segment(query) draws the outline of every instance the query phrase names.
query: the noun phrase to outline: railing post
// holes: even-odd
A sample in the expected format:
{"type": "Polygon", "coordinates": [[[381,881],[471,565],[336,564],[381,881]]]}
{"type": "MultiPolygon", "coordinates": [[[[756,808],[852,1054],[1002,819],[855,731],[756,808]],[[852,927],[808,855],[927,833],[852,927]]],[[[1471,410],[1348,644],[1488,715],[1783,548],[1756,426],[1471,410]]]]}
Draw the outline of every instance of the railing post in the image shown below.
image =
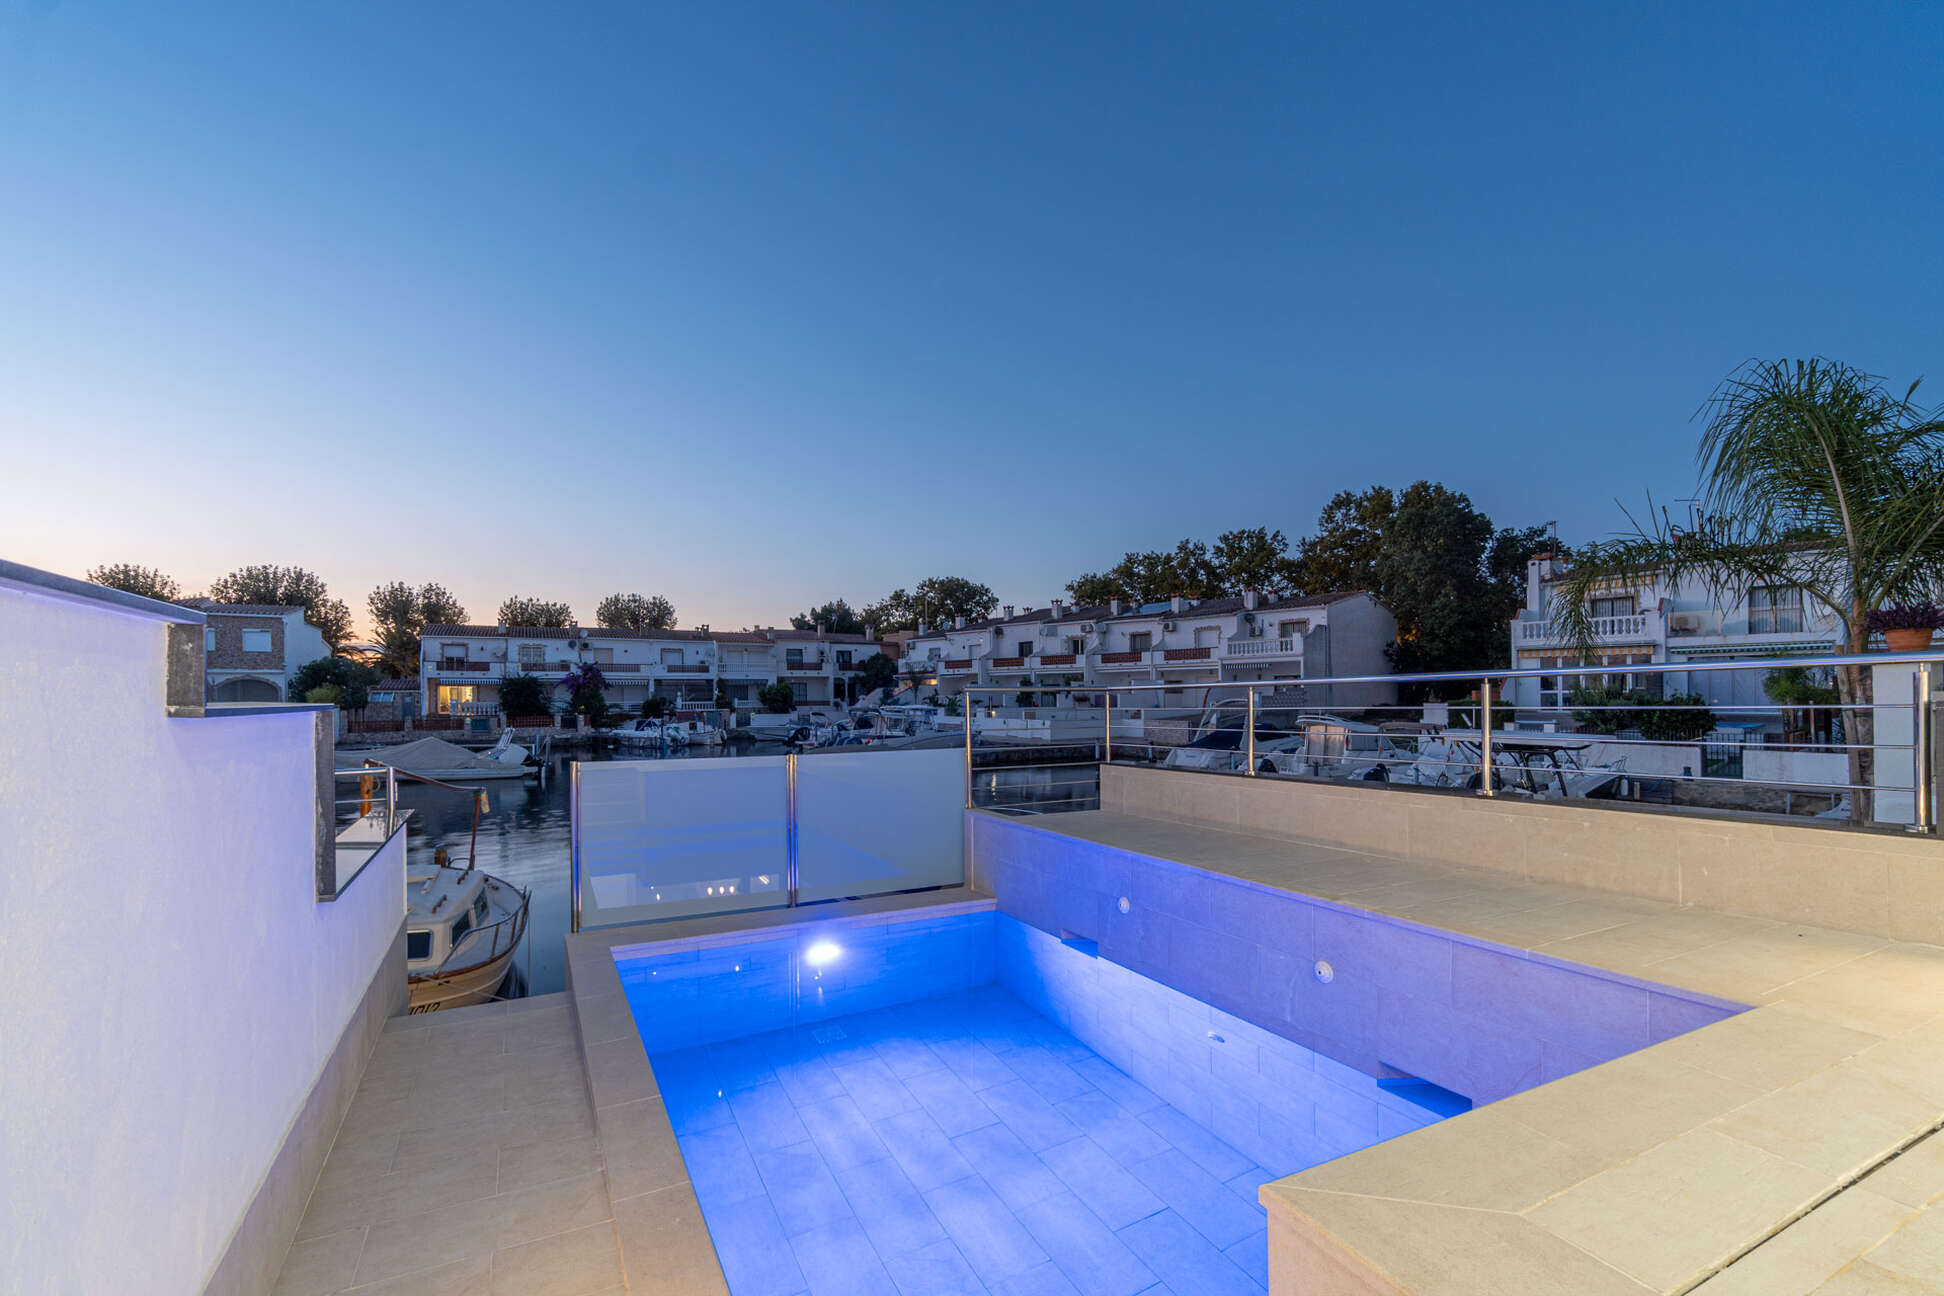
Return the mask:
{"type": "Polygon", "coordinates": [[[570,871],[571,875],[570,918],[570,932],[578,932],[581,928],[582,910],[580,818],[581,762],[577,759],[570,763],[570,871]]]}
{"type": "Polygon", "coordinates": [[[1256,695],[1252,685],[1246,688],[1247,704],[1246,735],[1246,773],[1250,776],[1257,774],[1256,747],[1256,695]]]}
{"type": "Polygon", "coordinates": [[[965,798],[965,809],[973,808],[974,802],[973,765],[973,752],[971,686],[967,685],[962,695],[962,715],[964,730],[965,798]]]}
{"type": "Polygon", "coordinates": [[[1112,763],[1112,723],[1111,718],[1113,702],[1113,692],[1109,690],[1103,693],[1105,703],[1103,712],[1104,716],[1104,730],[1103,763],[1112,763]]]}
{"type": "Polygon", "coordinates": [[[1936,831],[1935,763],[1930,662],[1917,663],[1913,676],[1912,747],[1913,779],[1913,832],[1929,834],[1936,831]]]}
{"type": "Polygon", "coordinates": [[[787,903],[789,907],[797,907],[799,892],[798,760],[798,753],[790,752],[785,757],[786,869],[787,903]]]}
{"type": "Polygon", "coordinates": [[[395,767],[386,766],[386,833],[387,837],[397,829],[397,776],[395,767]]]}
{"type": "Polygon", "coordinates": [[[1492,714],[1491,681],[1488,676],[1481,679],[1481,704],[1480,713],[1481,735],[1481,781],[1479,795],[1489,797],[1496,795],[1493,785],[1492,714]]]}

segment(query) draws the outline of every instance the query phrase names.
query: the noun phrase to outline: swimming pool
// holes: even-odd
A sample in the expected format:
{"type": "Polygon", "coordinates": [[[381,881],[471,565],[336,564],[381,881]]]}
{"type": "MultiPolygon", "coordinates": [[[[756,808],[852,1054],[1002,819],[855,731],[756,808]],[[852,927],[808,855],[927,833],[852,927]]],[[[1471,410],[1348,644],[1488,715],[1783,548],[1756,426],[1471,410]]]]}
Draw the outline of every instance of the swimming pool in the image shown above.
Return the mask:
{"type": "Polygon", "coordinates": [[[981,1293],[1122,1295],[1263,1292],[1266,1288],[1266,1221],[1255,1194],[1262,1183],[1439,1119],[1468,1104],[1433,1086],[1382,1083],[1094,955],[1090,941],[1063,941],[987,909],[944,916],[805,925],[700,948],[617,954],[617,964],[729,1287],[734,1296],[981,1293]]]}

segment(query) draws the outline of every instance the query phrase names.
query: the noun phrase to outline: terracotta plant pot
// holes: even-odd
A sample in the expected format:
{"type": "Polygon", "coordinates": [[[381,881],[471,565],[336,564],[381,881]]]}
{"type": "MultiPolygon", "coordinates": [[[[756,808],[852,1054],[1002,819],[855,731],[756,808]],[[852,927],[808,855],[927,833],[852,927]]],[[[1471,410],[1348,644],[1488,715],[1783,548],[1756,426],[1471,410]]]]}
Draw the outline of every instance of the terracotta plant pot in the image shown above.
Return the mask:
{"type": "Polygon", "coordinates": [[[1883,632],[1888,650],[1894,652],[1915,652],[1924,651],[1930,648],[1935,631],[1928,628],[1922,629],[1891,629],[1883,632]]]}

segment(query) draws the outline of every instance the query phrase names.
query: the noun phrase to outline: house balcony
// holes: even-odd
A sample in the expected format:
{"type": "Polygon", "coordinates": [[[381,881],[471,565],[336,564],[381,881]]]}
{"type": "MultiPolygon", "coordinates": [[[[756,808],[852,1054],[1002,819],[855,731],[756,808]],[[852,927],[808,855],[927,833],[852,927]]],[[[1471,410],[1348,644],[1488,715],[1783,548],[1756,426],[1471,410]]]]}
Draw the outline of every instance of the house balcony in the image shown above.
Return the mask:
{"type": "MultiPolygon", "coordinates": [[[[1593,642],[1600,645],[1657,644],[1664,640],[1665,619],[1660,612],[1642,612],[1626,615],[1593,618],[1591,624],[1593,642]]],[[[1560,630],[1547,617],[1514,622],[1514,635],[1517,646],[1527,648],[1550,646],[1566,647],[1570,641],[1568,636],[1560,630]]]]}
{"type": "Polygon", "coordinates": [[[490,674],[497,663],[490,661],[476,661],[468,659],[441,658],[434,668],[436,673],[445,674],[490,674]]]}
{"type": "Polygon", "coordinates": [[[1197,646],[1195,647],[1169,648],[1159,650],[1160,664],[1172,666],[1181,665],[1212,664],[1215,658],[1215,649],[1211,646],[1197,646]]]}
{"type": "Polygon", "coordinates": [[[1079,654],[1070,653],[1043,655],[1037,659],[1041,667],[1048,669],[1075,668],[1080,664],[1079,654]]]}
{"type": "Polygon", "coordinates": [[[1131,651],[1103,651],[1094,655],[1093,659],[1097,669],[1109,671],[1140,670],[1148,667],[1153,654],[1149,651],[1135,650],[1131,651]]]}
{"type": "Polygon", "coordinates": [[[999,657],[986,659],[989,673],[1023,673],[1030,669],[1031,658],[1020,656],[1014,657],[999,657]]]}
{"type": "Polygon", "coordinates": [[[806,661],[786,662],[784,666],[785,673],[795,675],[822,674],[825,670],[826,663],[822,660],[806,661]]]}
{"type": "Polygon", "coordinates": [[[660,672],[664,674],[699,675],[705,675],[712,672],[712,664],[705,662],[695,663],[660,663],[660,672]]]}
{"type": "Polygon", "coordinates": [[[961,676],[974,674],[976,659],[971,657],[964,658],[947,658],[940,661],[938,665],[938,673],[942,675],[961,676]]]}
{"type": "Polygon", "coordinates": [[[1248,637],[1228,640],[1223,646],[1222,659],[1225,663],[1247,664],[1272,660],[1301,659],[1305,642],[1298,636],[1283,637],[1248,637]]]}

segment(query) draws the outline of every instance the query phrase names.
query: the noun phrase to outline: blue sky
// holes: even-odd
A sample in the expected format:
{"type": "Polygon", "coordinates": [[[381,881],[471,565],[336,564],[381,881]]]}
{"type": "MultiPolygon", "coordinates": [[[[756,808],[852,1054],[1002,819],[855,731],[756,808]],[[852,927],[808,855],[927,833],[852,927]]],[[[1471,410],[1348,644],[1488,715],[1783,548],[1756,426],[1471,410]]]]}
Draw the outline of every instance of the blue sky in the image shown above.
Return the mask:
{"type": "Polygon", "coordinates": [[[1944,275],[1944,14],[1926,5],[1566,6],[518,4],[159,5],[0,0],[0,555],[73,573],[104,560],[156,563],[193,588],[246,561],[311,566],[357,609],[379,580],[442,581],[484,619],[508,592],[568,598],[586,620],[605,591],[663,591],[688,625],[767,623],[832,594],[860,602],[932,574],[969,574],[1024,605],[1131,549],[1258,523],[1301,535],[1335,489],[1432,477],[1461,490],[1504,525],[1558,520],[1568,540],[1614,530],[1622,500],[1687,493],[1696,406],[1745,358],[1828,353],[1906,383],[1938,360],[1944,275]]]}

